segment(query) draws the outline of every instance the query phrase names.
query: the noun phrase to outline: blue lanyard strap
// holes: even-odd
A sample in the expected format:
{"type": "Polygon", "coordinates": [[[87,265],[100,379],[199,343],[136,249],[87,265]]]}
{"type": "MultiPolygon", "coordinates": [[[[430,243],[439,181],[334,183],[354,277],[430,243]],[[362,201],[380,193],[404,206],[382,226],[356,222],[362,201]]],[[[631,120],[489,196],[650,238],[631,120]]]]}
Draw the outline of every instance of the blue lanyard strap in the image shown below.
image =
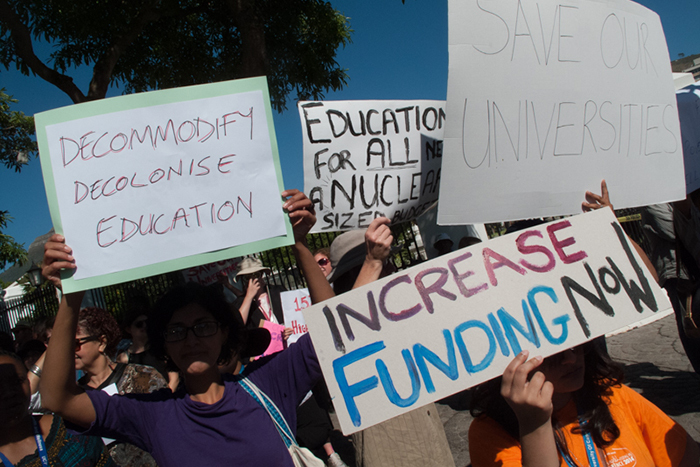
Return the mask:
{"type": "MultiPolygon", "coordinates": [[[[596,447],[590,432],[584,432],[582,435],[590,467],[600,467],[600,463],[597,454],[596,447]]],[[[560,446],[557,446],[562,457],[569,467],[576,467],[569,453],[564,453],[560,446]]],[[[580,408],[577,403],[577,407],[579,414],[579,424],[582,431],[588,422],[584,420],[580,408]]]]}
{"type": "Polygon", "coordinates": [[[48,456],[41,430],[37,421],[36,418],[32,417],[33,426],[34,430],[34,435],[37,447],[38,455],[41,461],[42,467],[49,467],[48,456]]]}
{"type": "Polygon", "coordinates": [[[14,467],[14,465],[9,461],[5,455],[0,452],[0,460],[3,464],[6,467],[14,467]]]}

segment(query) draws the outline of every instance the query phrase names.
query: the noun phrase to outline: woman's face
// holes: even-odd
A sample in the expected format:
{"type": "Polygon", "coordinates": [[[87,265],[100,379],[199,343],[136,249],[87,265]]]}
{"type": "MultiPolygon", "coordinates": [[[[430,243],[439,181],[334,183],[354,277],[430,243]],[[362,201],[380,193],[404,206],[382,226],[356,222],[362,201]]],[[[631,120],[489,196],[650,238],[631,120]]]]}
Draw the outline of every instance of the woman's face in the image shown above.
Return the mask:
{"type": "Polygon", "coordinates": [[[217,362],[223,345],[226,340],[228,333],[227,329],[221,327],[212,314],[196,303],[191,303],[175,311],[166,328],[166,337],[165,348],[166,352],[176,366],[182,371],[185,376],[201,374],[213,370],[218,371],[217,362]],[[182,334],[184,330],[184,338],[174,341],[168,342],[168,335],[182,334]],[[210,334],[214,327],[211,323],[217,323],[216,331],[210,334]]]}
{"type": "Polygon", "coordinates": [[[545,376],[553,385],[555,393],[569,393],[577,391],[582,387],[584,383],[585,363],[583,346],[578,346],[546,358],[538,370],[542,372],[545,376]]]}
{"type": "Polygon", "coordinates": [[[21,363],[11,357],[2,355],[0,358],[0,422],[4,425],[10,425],[26,416],[30,397],[30,387],[26,370],[21,363]]]}
{"type": "Polygon", "coordinates": [[[107,358],[104,353],[106,346],[106,338],[103,336],[90,335],[83,327],[79,325],[76,334],[75,361],[75,366],[76,370],[81,370],[89,372],[99,363],[103,363],[103,360],[107,358]]]}
{"type": "Polygon", "coordinates": [[[323,272],[325,277],[329,275],[332,270],[330,261],[328,257],[322,253],[317,253],[314,257],[314,259],[317,263],[323,272]]]}
{"type": "Polygon", "coordinates": [[[147,341],[148,338],[147,333],[147,315],[139,315],[126,330],[132,337],[133,339],[141,341],[147,341]]]}

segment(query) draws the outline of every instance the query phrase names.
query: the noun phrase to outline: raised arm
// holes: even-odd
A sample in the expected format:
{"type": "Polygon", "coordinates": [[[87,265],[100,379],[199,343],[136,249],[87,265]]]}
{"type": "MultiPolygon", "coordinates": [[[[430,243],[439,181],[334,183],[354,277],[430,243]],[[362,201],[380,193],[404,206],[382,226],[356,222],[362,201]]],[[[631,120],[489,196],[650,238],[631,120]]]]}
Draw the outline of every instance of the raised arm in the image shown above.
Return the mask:
{"type": "Polygon", "coordinates": [[[390,220],[384,217],[380,217],[373,220],[365,233],[365,242],[367,249],[367,254],[359,274],[353,286],[354,289],[377,280],[380,276],[386,260],[389,256],[393,237],[389,226],[390,220]]]}
{"type": "MultiPolygon", "coordinates": [[[[46,355],[40,385],[42,404],[47,409],[60,415],[66,420],[86,428],[95,420],[95,410],[87,394],[77,386],[75,379],[75,340],[79,310],[84,293],[64,294],[61,300],[46,355]]],[[[42,274],[59,288],[61,287],[59,274],[61,269],[75,269],[75,263],[70,249],[61,235],[54,235],[46,242],[42,274]]]]}
{"type": "Polygon", "coordinates": [[[523,351],[509,364],[503,375],[501,389],[501,394],[515,413],[518,419],[523,467],[560,467],[560,462],[551,421],[553,410],[553,387],[551,382],[546,381],[544,374],[538,371],[529,376],[543,361],[542,357],[538,357],[528,360],[528,351],[523,351]]]}
{"type": "Polygon", "coordinates": [[[259,279],[249,279],[247,288],[242,302],[239,308],[239,312],[243,321],[243,323],[247,323],[252,305],[252,303],[261,287],[259,279]]]}
{"type": "Polygon", "coordinates": [[[286,200],[283,207],[288,212],[294,231],[295,242],[292,247],[294,254],[307,282],[311,300],[315,304],[335,296],[334,292],[315,260],[306,242],[306,236],[316,222],[316,218],[313,204],[304,193],[295,189],[282,191],[282,197],[286,200]]]}
{"type": "MultiPolygon", "coordinates": [[[[588,191],[585,194],[586,201],[582,203],[582,208],[584,212],[598,209],[608,207],[614,212],[613,206],[611,202],[606,182],[602,179],[601,186],[601,196],[588,191]]],[[[656,282],[658,283],[658,275],[654,266],[644,250],[632,238],[628,236],[628,239],[632,244],[656,282]]]]}

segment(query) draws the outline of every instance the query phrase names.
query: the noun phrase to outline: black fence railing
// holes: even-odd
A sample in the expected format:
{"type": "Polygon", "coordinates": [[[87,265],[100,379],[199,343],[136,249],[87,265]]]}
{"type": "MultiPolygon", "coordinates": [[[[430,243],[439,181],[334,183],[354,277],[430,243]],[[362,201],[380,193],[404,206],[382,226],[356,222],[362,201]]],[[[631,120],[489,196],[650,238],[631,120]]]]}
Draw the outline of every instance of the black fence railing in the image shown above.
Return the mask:
{"type": "Polygon", "coordinates": [[[55,287],[50,284],[45,284],[44,286],[37,289],[20,297],[6,300],[0,303],[0,331],[10,333],[12,325],[22,318],[33,322],[45,318],[55,316],[59,304],[55,287]]]}

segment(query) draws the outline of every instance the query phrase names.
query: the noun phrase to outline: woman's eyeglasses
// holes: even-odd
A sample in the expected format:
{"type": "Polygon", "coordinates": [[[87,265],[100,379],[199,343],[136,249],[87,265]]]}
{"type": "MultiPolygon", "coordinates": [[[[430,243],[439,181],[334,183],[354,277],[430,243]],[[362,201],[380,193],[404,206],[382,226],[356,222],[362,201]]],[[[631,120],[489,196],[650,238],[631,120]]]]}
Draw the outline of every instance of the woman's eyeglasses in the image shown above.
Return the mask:
{"type": "Polygon", "coordinates": [[[141,321],[136,321],[132,323],[132,327],[133,326],[138,329],[142,329],[146,328],[147,324],[147,321],[145,320],[139,320],[141,321]]]}
{"type": "Polygon", "coordinates": [[[100,336],[89,336],[81,338],[76,338],[75,341],[75,350],[76,352],[81,350],[82,345],[88,342],[96,341],[100,340],[100,336]]]}
{"type": "Polygon", "coordinates": [[[317,262],[319,266],[325,266],[329,264],[330,262],[330,260],[326,258],[320,258],[317,262]]]}
{"type": "Polygon", "coordinates": [[[167,327],[164,333],[165,341],[170,343],[185,340],[190,329],[196,337],[208,337],[216,334],[219,328],[219,323],[215,321],[207,321],[206,322],[202,322],[189,327],[181,325],[176,325],[167,327]]]}

